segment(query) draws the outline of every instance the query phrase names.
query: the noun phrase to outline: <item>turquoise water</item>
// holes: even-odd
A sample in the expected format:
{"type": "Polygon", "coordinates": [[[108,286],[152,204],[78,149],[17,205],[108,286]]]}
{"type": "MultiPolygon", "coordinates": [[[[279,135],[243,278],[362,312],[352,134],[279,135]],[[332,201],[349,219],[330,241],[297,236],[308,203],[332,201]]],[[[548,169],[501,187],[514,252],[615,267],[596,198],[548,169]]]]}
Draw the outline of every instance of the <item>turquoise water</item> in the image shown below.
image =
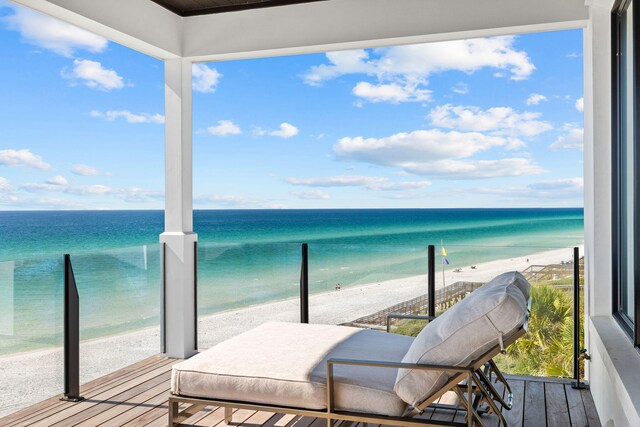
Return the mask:
{"type": "MultiPolygon", "coordinates": [[[[300,243],[309,242],[310,292],[330,291],[338,283],[345,287],[426,273],[426,246],[444,241],[451,267],[462,266],[580,244],[583,240],[583,209],[373,209],[369,210],[285,210],[195,211],[194,227],[199,236],[198,253],[198,288],[199,314],[206,314],[232,308],[295,296],[299,287],[300,243]]],[[[58,211],[54,212],[0,212],[0,354],[61,344],[62,319],[63,253],[71,253],[81,304],[81,337],[87,339],[159,324],[160,307],[160,253],[157,241],[163,226],[163,211],[58,211]]]]}

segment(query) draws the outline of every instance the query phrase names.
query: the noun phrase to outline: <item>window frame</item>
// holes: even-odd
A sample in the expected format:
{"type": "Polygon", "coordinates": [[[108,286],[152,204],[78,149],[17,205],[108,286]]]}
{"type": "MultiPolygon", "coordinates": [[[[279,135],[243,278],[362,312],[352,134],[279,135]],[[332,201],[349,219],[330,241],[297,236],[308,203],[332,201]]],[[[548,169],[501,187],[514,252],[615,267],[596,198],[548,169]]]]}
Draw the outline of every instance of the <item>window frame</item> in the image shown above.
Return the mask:
{"type": "Polygon", "coordinates": [[[640,91],[640,68],[640,31],[636,31],[640,23],[638,5],[633,5],[632,16],[633,32],[632,36],[633,48],[633,80],[634,84],[631,92],[633,99],[633,160],[633,214],[632,221],[634,226],[633,259],[627,261],[633,263],[633,280],[628,283],[633,286],[634,292],[633,320],[622,311],[621,278],[622,260],[621,237],[622,233],[621,214],[622,191],[621,162],[621,135],[622,121],[620,104],[622,100],[621,92],[622,84],[620,80],[621,40],[621,24],[624,14],[634,0],[616,0],[612,9],[611,17],[612,63],[612,103],[611,107],[612,113],[612,304],[612,313],[622,328],[629,336],[636,347],[640,347],[640,240],[637,236],[640,231],[640,215],[638,211],[640,196],[640,187],[638,167],[640,163],[639,125],[638,102],[640,91]]]}

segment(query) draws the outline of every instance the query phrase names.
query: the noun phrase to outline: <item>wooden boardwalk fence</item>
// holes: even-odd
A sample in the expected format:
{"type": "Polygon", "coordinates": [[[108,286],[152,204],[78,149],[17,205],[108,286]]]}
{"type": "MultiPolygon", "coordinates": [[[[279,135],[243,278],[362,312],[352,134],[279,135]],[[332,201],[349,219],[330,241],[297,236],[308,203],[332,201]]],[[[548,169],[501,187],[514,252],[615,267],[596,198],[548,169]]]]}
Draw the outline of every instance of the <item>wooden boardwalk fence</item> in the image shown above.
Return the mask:
{"type": "MultiPolygon", "coordinates": [[[[353,320],[342,325],[372,328],[386,327],[386,317],[390,314],[427,314],[429,295],[424,294],[410,300],[399,303],[378,312],[353,320]]],[[[573,288],[573,264],[568,262],[563,264],[541,265],[532,265],[521,272],[526,279],[534,285],[540,282],[547,282],[558,288],[569,289],[573,288]]],[[[444,310],[471,292],[483,285],[485,282],[474,282],[460,281],[435,291],[436,312],[444,310]]],[[[584,259],[580,258],[580,277],[584,278],[584,259]]]]}

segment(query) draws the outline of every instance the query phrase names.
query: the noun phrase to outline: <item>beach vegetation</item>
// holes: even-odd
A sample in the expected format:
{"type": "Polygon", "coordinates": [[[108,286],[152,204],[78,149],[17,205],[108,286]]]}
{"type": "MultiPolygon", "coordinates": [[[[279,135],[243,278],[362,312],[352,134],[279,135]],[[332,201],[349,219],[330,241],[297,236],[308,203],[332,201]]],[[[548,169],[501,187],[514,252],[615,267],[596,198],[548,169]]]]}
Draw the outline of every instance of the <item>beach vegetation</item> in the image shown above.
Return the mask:
{"type": "MultiPolygon", "coordinates": [[[[531,315],[529,321],[527,334],[508,347],[505,355],[501,355],[495,358],[496,363],[505,372],[522,375],[553,377],[571,377],[573,373],[573,329],[574,325],[572,292],[546,284],[540,284],[532,287],[531,292],[531,315]]],[[[580,342],[582,349],[583,337],[581,333],[580,342]]],[[[583,317],[581,306],[581,319],[583,317]]]]}

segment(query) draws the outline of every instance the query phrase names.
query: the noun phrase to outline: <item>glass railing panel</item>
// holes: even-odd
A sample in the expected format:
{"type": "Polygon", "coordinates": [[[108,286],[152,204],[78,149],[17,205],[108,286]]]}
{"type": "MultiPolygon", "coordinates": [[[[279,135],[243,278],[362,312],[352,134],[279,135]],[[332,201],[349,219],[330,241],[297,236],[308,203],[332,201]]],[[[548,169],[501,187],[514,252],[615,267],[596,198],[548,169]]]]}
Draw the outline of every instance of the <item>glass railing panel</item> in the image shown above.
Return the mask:
{"type": "Polygon", "coordinates": [[[301,244],[273,243],[227,245],[218,245],[207,242],[198,242],[198,348],[204,349],[268,321],[300,322],[300,304],[299,299],[301,255],[301,244]]]}
{"type": "Polygon", "coordinates": [[[0,261],[0,378],[0,417],[62,392],[63,386],[63,288],[63,256],[55,257],[0,261]]]}
{"type": "MultiPolygon", "coordinates": [[[[527,333],[508,348],[505,355],[500,355],[494,358],[503,372],[518,375],[553,377],[573,377],[574,309],[573,297],[574,283],[573,247],[552,248],[540,246],[450,245],[438,246],[436,248],[435,296],[437,316],[442,313],[486,282],[503,273],[511,271],[520,271],[531,284],[531,308],[527,333]]],[[[421,331],[425,321],[399,319],[392,322],[392,332],[415,336],[421,331]]],[[[583,305],[584,264],[580,244],[579,276],[581,337],[579,349],[583,347],[583,326],[584,322],[583,305]]],[[[396,307],[409,306],[405,313],[426,315],[426,302],[422,304],[401,304],[396,307]]],[[[583,373],[583,361],[579,362],[583,373]]]]}
{"type": "Polygon", "coordinates": [[[373,316],[399,304],[418,304],[425,299],[427,291],[427,247],[408,245],[336,244],[310,243],[309,251],[310,322],[314,323],[360,325],[368,327],[383,327],[385,317],[373,316]]]}
{"type": "MultiPolygon", "coordinates": [[[[546,251],[544,262],[535,261],[523,274],[531,284],[531,310],[528,326],[528,332],[507,349],[507,353],[496,358],[498,364],[504,372],[519,375],[571,378],[574,374],[574,330],[576,320],[574,314],[574,268],[575,262],[572,258],[573,254],[570,249],[546,251]]],[[[579,317],[578,321],[580,328],[579,348],[584,348],[584,308],[583,304],[584,274],[584,261],[580,254],[578,274],[579,282],[579,317]]],[[[579,359],[580,378],[584,378],[584,361],[579,359]]]]}
{"type": "Polygon", "coordinates": [[[161,277],[159,243],[141,246],[85,253],[71,256],[80,303],[80,384],[84,383],[160,353],[161,277]]]}

